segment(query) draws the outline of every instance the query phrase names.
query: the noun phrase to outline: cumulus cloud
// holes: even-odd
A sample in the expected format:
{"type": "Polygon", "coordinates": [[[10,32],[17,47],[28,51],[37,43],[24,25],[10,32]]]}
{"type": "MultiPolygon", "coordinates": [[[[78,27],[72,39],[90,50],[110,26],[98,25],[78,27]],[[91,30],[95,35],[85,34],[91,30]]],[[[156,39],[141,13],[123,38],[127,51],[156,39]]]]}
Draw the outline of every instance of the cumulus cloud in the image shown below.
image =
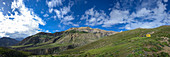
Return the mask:
{"type": "Polygon", "coordinates": [[[134,21],[128,22],[128,24],[124,27],[127,29],[143,28],[152,28],[157,27],[163,25],[170,25],[170,16],[168,12],[167,14],[166,10],[165,12],[166,8],[167,5],[162,3],[161,1],[157,1],[157,7],[153,8],[154,9],[150,9],[142,8],[143,9],[136,11],[138,12],[131,14],[133,15],[129,15],[132,16],[128,18],[130,19],[141,18],[141,19],[137,21],[138,20],[132,20],[134,21]],[[145,20],[153,20],[151,21],[143,21],[145,20]]]}
{"type": "Polygon", "coordinates": [[[96,23],[100,23],[99,25],[102,25],[102,27],[112,27],[113,25],[120,24],[125,24],[123,28],[122,26],[121,29],[127,29],[144,28],[153,28],[163,25],[170,25],[170,16],[168,12],[166,12],[167,9],[166,8],[167,4],[164,4],[163,1],[159,0],[149,1],[146,0],[146,1],[141,2],[141,5],[136,5],[138,6],[133,8],[137,9],[135,11],[131,11],[131,9],[125,8],[122,9],[120,6],[120,5],[122,6],[127,4],[130,2],[124,3],[117,3],[115,7],[111,9],[111,11],[109,15],[107,16],[97,12],[97,10],[91,9],[86,11],[84,15],[83,14],[81,20],[86,19],[86,24],[92,26],[98,25],[96,23]],[[102,21],[97,21],[98,17],[99,16],[107,17],[103,19],[100,20],[102,21]],[[154,8],[153,6],[154,3],[154,8]],[[107,18],[108,16],[109,18],[107,18]],[[122,4],[124,5],[121,5],[122,4]]]}
{"type": "Polygon", "coordinates": [[[6,37],[17,38],[21,38],[29,36],[39,32],[39,30],[41,30],[39,27],[39,25],[45,25],[45,23],[41,18],[34,14],[34,12],[30,9],[26,7],[25,6],[23,2],[23,0],[15,0],[12,2],[11,9],[14,9],[11,11],[15,13],[16,14],[12,14],[8,16],[9,15],[3,15],[3,12],[0,12],[0,18],[1,16],[0,21],[0,37],[6,37]],[[17,9],[20,11],[15,11],[15,9],[17,9]]]}
{"type": "Polygon", "coordinates": [[[42,15],[45,17],[46,17],[50,16],[47,14],[42,15]]]}
{"type": "MultiPolygon", "coordinates": [[[[65,25],[79,26],[79,25],[72,22],[70,21],[73,21],[75,19],[72,14],[71,10],[71,6],[72,7],[74,3],[70,2],[69,1],[69,5],[67,6],[62,7],[58,9],[54,9],[54,13],[55,12],[57,16],[60,21],[60,23],[64,24],[65,25]]],[[[56,18],[56,17],[55,16],[55,18],[56,18]]]]}
{"type": "Polygon", "coordinates": [[[70,11],[70,6],[66,7],[64,7],[59,9],[58,11],[58,9],[54,9],[54,11],[59,19],[65,18],[64,17],[64,15],[67,15],[70,11]]]}
{"type": "Polygon", "coordinates": [[[86,13],[83,15],[82,14],[81,20],[86,20],[86,25],[95,26],[95,25],[99,25],[103,24],[104,20],[108,19],[108,17],[105,12],[104,14],[104,11],[98,11],[93,9],[95,8],[92,8],[90,9],[84,12],[86,13]]]}
{"type": "Polygon", "coordinates": [[[128,18],[129,12],[130,11],[122,11],[114,9],[113,8],[110,14],[110,18],[108,19],[106,19],[108,20],[103,23],[105,24],[101,26],[106,27],[111,27],[113,25],[120,23],[124,23],[125,21],[124,20],[128,18]]]}
{"type": "MultiPolygon", "coordinates": [[[[46,1],[47,4],[49,8],[49,13],[55,12],[56,14],[56,16],[51,17],[55,19],[58,18],[60,20],[60,24],[69,25],[78,26],[78,24],[74,24],[74,23],[70,21],[74,20],[74,18],[71,11],[71,8],[74,4],[74,2],[70,1],[69,2],[67,6],[63,5],[62,2],[66,1],[64,0],[53,0],[49,1],[46,1]],[[58,9],[54,8],[58,6],[58,9]],[[61,6],[63,7],[60,7],[61,6]]],[[[60,28],[60,25],[59,26],[60,28]]]]}

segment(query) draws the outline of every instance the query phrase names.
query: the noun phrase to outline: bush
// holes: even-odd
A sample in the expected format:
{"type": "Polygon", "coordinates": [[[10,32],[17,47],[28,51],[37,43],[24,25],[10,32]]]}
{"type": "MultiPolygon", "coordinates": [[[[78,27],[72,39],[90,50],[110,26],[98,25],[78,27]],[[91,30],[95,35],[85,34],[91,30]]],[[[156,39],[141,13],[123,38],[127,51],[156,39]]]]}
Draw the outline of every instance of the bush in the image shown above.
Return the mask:
{"type": "Polygon", "coordinates": [[[160,46],[156,45],[155,45],[158,50],[162,50],[162,48],[160,46]]]}
{"type": "Polygon", "coordinates": [[[128,54],[127,57],[134,57],[134,55],[132,54],[128,54]]]}
{"type": "Polygon", "coordinates": [[[164,47],[164,46],[161,42],[159,45],[163,47],[164,47]]]}
{"type": "Polygon", "coordinates": [[[155,52],[157,52],[159,51],[155,48],[152,47],[149,49],[155,52]]]}
{"type": "Polygon", "coordinates": [[[169,54],[164,52],[162,52],[158,54],[157,53],[158,57],[169,57],[169,54]]]}
{"type": "Polygon", "coordinates": [[[164,57],[169,57],[169,54],[164,52],[161,52],[161,56],[164,57]]]}
{"type": "Polygon", "coordinates": [[[165,44],[163,45],[170,46],[166,43],[168,42],[162,42],[162,44],[165,44]]]}
{"type": "Polygon", "coordinates": [[[152,51],[148,48],[142,48],[146,51],[149,52],[152,51]]]}

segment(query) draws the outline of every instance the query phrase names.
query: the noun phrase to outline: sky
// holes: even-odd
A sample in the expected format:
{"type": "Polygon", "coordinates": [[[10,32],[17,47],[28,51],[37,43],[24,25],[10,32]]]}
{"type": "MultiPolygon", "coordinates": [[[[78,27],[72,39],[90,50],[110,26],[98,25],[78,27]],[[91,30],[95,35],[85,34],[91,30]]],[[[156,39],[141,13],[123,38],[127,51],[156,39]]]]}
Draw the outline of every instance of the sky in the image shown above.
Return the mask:
{"type": "Polygon", "coordinates": [[[167,0],[0,0],[0,37],[22,38],[24,38],[35,34],[39,32],[46,32],[51,33],[63,31],[73,27],[88,27],[102,29],[102,30],[115,31],[117,32],[130,30],[138,28],[155,28],[164,25],[170,25],[170,5],[169,7],[170,2],[167,0]]]}

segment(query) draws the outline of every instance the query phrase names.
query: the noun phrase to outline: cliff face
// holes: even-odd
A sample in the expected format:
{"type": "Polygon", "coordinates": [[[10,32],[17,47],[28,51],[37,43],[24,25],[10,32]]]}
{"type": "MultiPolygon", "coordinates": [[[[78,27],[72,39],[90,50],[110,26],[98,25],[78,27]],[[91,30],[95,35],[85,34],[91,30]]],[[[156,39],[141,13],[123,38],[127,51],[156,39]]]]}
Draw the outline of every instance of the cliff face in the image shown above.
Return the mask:
{"type": "Polygon", "coordinates": [[[97,29],[93,29],[89,27],[82,27],[78,28],[71,28],[65,31],[61,32],[51,33],[47,33],[41,32],[36,34],[32,36],[30,36],[26,38],[17,45],[19,46],[13,46],[12,48],[20,50],[28,51],[33,53],[36,54],[48,54],[57,53],[65,50],[72,49],[77,47],[82,46],[84,45],[98,40],[105,36],[107,36],[115,34],[117,32],[112,31],[108,31],[97,29]]]}

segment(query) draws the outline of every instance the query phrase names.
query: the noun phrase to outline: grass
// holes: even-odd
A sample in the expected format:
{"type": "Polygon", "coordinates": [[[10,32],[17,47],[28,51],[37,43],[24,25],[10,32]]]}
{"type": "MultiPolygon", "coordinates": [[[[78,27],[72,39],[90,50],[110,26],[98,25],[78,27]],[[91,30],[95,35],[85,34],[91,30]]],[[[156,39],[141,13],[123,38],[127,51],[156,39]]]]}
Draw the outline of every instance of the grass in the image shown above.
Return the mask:
{"type": "Polygon", "coordinates": [[[88,51],[87,52],[87,53],[94,54],[102,53],[115,51],[120,50],[120,48],[123,49],[128,49],[126,48],[129,44],[130,43],[126,43],[124,44],[113,46],[108,46],[96,49],[92,49],[88,51]]]}
{"type": "Polygon", "coordinates": [[[11,46],[9,47],[16,48],[17,48],[29,46],[34,45],[32,44],[27,44],[29,45],[23,45],[15,46],[11,46]]]}
{"type": "Polygon", "coordinates": [[[26,48],[28,50],[37,49],[41,49],[52,48],[62,46],[66,46],[70,44],[64,44],[52,43],[53,44],[49,44],[41,46],[34,47],[26,48]]]}
{"type": "Polygon", "coordinates": [[[6,48],[4,47],[0,47],[0,57],[26,57],[30,55],[31,55],[31,53],[22,51],[18,51],[11,49],[6,48]]]}

